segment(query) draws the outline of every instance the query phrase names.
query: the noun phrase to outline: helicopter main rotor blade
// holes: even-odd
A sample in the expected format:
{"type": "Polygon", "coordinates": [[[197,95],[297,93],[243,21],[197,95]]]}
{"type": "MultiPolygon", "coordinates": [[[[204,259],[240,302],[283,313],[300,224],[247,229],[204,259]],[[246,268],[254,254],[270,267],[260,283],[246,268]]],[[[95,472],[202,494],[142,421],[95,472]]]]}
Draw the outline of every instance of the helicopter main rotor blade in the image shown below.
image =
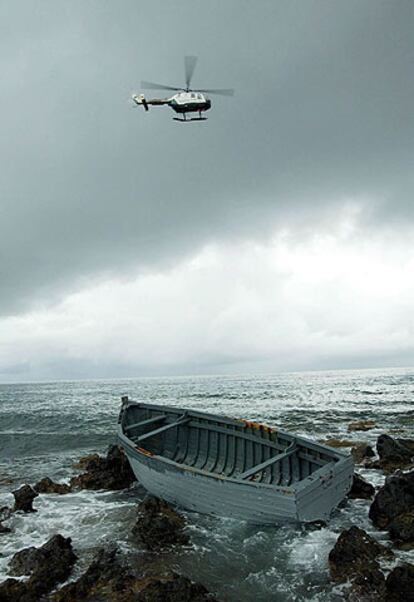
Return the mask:
{"type": "Polygon", "coordinates": [[[187,91],[190,87],[190,86],[194,71],[197,61],[197,57],[195,56],[185,56],[184,62],[185,64],[185,75],[186,85],[187,91]]]}
{"type": "Polygon", "coordinates": [[[210,94],[214,94],[226,96],[233,96],[234,94],[234,89],[199,89],[193,91],[210,94]]]}
{"type": "Polygon", "coordinates": [[[182,90],[182,88],[169,86],[146,81],[141,81],[141,88],[147,89],[158,90],[164,90],[177,91],[182,90]]]}

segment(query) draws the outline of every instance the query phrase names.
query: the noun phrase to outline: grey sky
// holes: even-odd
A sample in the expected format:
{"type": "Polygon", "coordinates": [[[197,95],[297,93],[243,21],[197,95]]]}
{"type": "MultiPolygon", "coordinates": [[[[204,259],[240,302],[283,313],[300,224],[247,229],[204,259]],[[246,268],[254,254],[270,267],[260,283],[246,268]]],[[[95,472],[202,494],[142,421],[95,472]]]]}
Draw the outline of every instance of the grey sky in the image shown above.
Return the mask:
{"type": "Polygon", "coordinates": [[[288,226],[299,241],[317,229],[329,232],[347,197],[364,203],[362,237],[383,229],[391,239],[412,225],[413,201],[414,2],[408,1],[268,1],[222,0],[128,1],[40,1],[0,2],[0,112],[2,123],[0,142],[0,313],[4,316],[21,314],[40,304],[58,302],[69,293],[100,279],[171,268],[210,243],[238,244],[247,239],[261,241],[288,226]],[[196,87],[235,87],[235,98],[214,98],[207,123],[182,125],[172,121],[172,112],[165,107],[145,113],[127,102],[142,78],[179,86],[184,81],[183,55],[198,54],[199,60],[193,82],[196,87]]]}

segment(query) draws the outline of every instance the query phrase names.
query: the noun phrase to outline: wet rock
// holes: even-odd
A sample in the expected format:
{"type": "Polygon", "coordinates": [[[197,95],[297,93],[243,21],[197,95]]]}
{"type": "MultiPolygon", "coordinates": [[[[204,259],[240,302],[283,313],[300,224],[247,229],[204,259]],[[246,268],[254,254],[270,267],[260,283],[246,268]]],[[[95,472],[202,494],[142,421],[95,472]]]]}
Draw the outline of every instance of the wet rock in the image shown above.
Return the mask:
{"type": "Polygon", "coordinates": [[[73,552],[70,538],[65,539],[60,535],[55,535],[43,546],[39,548],[32,547],[22,550],[14,555],[9,566],[12,573],[17,576],[30,575],[29,580],[21,581],[13,579],[8,579],[0,585],[0,602],[38,602],[60,583],[65,581],[69,576],[76,558],[73,552]]]}
{"type": "Polygon", "coordinates": [[[329,555],[329,565],[331,577],[335,582],[342,583],[350,581],[352,592],[363,599],[374,599],[377,595],[380,600],[385,590],[385,579],[377,559],[382,556],[392,556],[392,552],[372,538],[363,530],[355,526],[342,532],[329,555]]]}
{"type": "Polygon", "coordinates": [[[18,580],[10,578],[0,583],[0,602],[39,602],[39,599],[36,593],[30,591],[25,583],[18,580]]]}
{"type": "Polygon", "coordinates": [[[38,511],[33,508],[33,500],[38,497],[38,493],[29,485],[24,485],[18,489],[12,492],[15,499],[15,504],[13,510],[14,512],[21,511],[27,513],[35,512],[38,511]]]}
{"type": "Polygon", "coordinates": [[[100,591],[105,590],[108,595],[108,600],[117,599],[109,596],[112,592],[121,592],[126,590],[131,581],[131,578],[123,565],[116,559],[117,551],[115,547],[108,550],[100,549],[91,564],[83,575],[76,581],[66,585],[50,597],[53,602],[71,602],[87,600],[94,595],[98,595],[100,591]]]}
{"type": "MultiPolygon", "coordinates": [[[[208,600],[214,602],[214,598],[210,596],[204,586],[194,583],[186,578],[161,568],[156,561],[152,567],[146,564],[144,572],[137,573],[120,558],[116,549],[107,550],[101,549],[85,573],[75,582],[67,584],[60,590],[50,596],[50,602],[167,602],[203,602],[208,600]]],[[[140,567],[145,563],[140,563],[140,567]]]]}
{"type": "Polygon", "coordinates": [[[36,577],[35,581],[39,580],[40,575],[53,585],[65,580],[69,575],[73,565],[77,558],[73,551],[70,538],[65,538],[61,535],[57,534],[50,539],[42,546],[38,548],[34,547],[26,548],[14,554],[9,564],[9,573],[14,576],[32,575],[32,577],[36,577]]]}
{"type": "Polygon", "coordinates": [[[411,445],[411,440],[403,439],[394,439],[388,435],[384,434],[379,436],[377,440],[377,450],[379,457],[379,464],[382,469],[389,473],[401,468],[405,468],[413,465],[413,460],[414,452],[411,445]]]}
{"type": "Polygon", "coordinates": [[[183,531],[185,524],[184,518],[169,506],[166,502],[152,496],[148,496],[138,507],[138,518],[136,523],[132,530],[133,536],[141,545],[150,550],[156,550],[178,544],[184,545],[189,543],[189,538],[183,531]]]}
{"type": "Polygon", "coordinates": [[[329,439],[320,440],[320,444],[321,443],[330,447],[337,448],[346,447],[350,447],[354,446],[356,442],[351,440],[346,439],[328,438],[329,439]]]}
{"type": "Polygon", "coordinates": [[[56,483],[52,481],[49,477],[45,477],[34,485],[34,490],[38,493],[49,493],[64,494],[69,493],[71,489],[69,485],[62,483],[56,483]]]}
{"type": "Polygon", "coordinates": [[[397,473],[391,476],[387,477],[384,486],[379,489],[369,510],[369,517],[376,526],[381,529],[386,529],[393,519],[400,515],[414,511],[414,471],[407,473],[397,473]]]}
{"type": "Polygon", "coordinates": [[[168,602],[213,602],[217,599],[212,598],[207,590],[202,584],[193,582],[187,578],[172,572],[159,578],[152,580],[142,588],[137,599],[140,602],[164,602],[168,600],[168,602]]]}
{"type": "Polygon", "coordinates": [[[414,566],[410,564],[404,564],[394,568],[392,572],[388,576],[386,580],[386,590],[387,594],[386,599],[387,602],[414,602],[414,566]]]}
{"type": "Polygon", "coordinates": [[[374,457],[375,453],[371,446],[366,443],[359,443],[353,446],[351,450],[352,455],[355,463],[360,464],[366,459],[374,457]]]}
{"type": "Polygon", "coordinates": [[[136,480],[127,458],[119,446],[111,444],[106,457],[95,455],[84,458],[85,462],[86,472],[71,479],[70,484],[71,489],[89,489],[93,490],[106,489],[117,490],[127,488],[136,480]]]}
{"type": "Polygon", "coordinates": [[[368,482],[359,475],[355,473],[353,477],[353,481],[351,489],[349,493],[348,492],[348,497],[352,499],[372,499],[375,494],[375,489],[373,485],[368,482]]]}
{"type": "Polygon", "coordinates": [[[388,527],[389,532],[392,539],[396,541],[403,542],[414,542],[414,511],[403,514],[401,514],[392,520],[388,527]]]}
{"type": "Polygon", "coordinates": [[[370,430],[376,426],[375,422],[371,420],[362,420],[358,421],[352,422],[348,425],[348,432],[359,431],[366,431],[370,430]]]}
{"type": "Polygon", "coordinates": [[[99,462],[101,457],[97,454],[96,453],[94,454],[89,454],[80,458],[78,461],[73,464],[73,467],[80,470],[88,470],[88,467],[91,462],[99,462]]]}
{"type": "Polygon", "coordinates": [[[7,527],[2,524],[4,520],[6,520],[11,517],[12,511],[8,506],[2,506],[4,507],[0,507],[0,535],[9,533],[13,530],[8,527],[7,527]]]}

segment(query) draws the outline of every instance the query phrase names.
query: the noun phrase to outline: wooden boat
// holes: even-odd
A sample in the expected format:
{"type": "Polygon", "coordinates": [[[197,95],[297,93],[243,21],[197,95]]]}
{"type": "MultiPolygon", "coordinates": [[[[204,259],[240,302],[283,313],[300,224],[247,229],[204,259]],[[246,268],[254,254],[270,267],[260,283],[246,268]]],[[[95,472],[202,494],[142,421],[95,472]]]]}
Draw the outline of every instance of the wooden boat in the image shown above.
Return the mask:
{"type": "Polygon", "coordinates": [[[260,524],[288,521],[306,521],[327,520],[331,512],[344,498],[351,488],[353,476],[353,462],[351,457],[331,448],[255,422],[218,416],[188,409],[133,402],[123,396],[119,420],[118,439],[139,482],[153,495],[187,509],[219,516],[227,516],[260,524]]]}

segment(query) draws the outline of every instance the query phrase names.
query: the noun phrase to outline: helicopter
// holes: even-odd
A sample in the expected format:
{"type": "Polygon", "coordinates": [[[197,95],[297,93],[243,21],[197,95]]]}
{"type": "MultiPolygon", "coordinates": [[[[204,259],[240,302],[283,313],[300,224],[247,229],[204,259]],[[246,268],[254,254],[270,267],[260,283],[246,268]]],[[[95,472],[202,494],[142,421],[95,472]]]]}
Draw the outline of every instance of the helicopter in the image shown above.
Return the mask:
{"type": "Polygon", "coordinates": [[[168,98],[161,99],[157,98],[151,99],[147,99],[144,94],[136,94],[132,95],[132,99],[136,105],[144,107],[145,111],[149,111],[149,106],[159,106],[166,105],[170,107],[181,116],[172,118],[179,122],[202,121],[208,120],[202,114],[211,108],[211,100],[204,94],[216,94],[226,96],[233,96],[235,90],[231,89],[194,89],[190,88],[192,78],[197,61],[197,57],[193,56],[186,56],[184,59],[185,75],[185,87],[179,87],[164,85],[146,81],[141,81],[141,88],[155,90],[167,90],[177,92],[168,98]],[[187,114],[193,114],[198,112],[198,117],[191,117],[187,118],[187,114]]]}

